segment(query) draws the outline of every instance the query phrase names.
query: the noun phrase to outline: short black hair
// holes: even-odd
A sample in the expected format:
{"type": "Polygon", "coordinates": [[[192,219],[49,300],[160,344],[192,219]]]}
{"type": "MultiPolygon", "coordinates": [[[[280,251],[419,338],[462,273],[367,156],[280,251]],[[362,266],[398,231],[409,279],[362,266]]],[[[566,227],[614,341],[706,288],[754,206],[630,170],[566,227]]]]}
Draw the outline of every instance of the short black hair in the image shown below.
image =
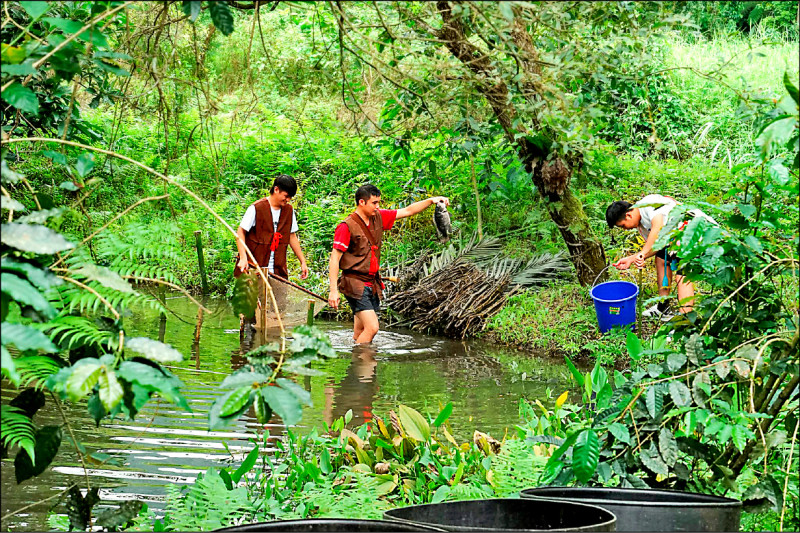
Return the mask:
{"type": "Polygon", "coordinates": [[[608,226],[612,228],[625,217],[625,214],[632,208],[632,204],[623,200],[619,200],[612,203],[607,209],[605,215],[608,226]]]}
{"type": "Polygon", "coordinates": [[[292,177],[286,174],[282,174],[276,177],[270,190],[270,195],[274,190],[276,186],[279,190],[287,193],[289,197],[294,197],[297,192],[297,185],[296,180],[292,177]]]}
{"type": "Polygon", "coordinates": [[[364,184],[358,188],[355,194],[355,202],[357,206],[360,200],[368,201],[372,196],[378,197],[382,196],[380,190],[375,186],[371,184],[364,184]]]}

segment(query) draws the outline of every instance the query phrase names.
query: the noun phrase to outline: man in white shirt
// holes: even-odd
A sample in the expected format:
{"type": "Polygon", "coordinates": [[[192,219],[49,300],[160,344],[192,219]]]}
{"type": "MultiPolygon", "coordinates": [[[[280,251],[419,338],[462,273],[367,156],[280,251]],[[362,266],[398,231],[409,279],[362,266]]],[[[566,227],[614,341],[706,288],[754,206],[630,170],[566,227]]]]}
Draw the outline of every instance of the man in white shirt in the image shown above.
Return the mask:
{"type": "MultiPolygon", "coordinates": [[[[645,259],[655,255],[659,296],[669,296],[673,273],[677,266],[678,258],[674,252],[669,252],[665,249],[653,250],[653,246],[658,238],[659,232],[668,221],[671,210],[679,203],[671,197],[655,194],[646,196],[633,205],[626,201],[615,201],[606,209],[606,221],[611,228],[637,229],[646,242],[641,251],[621,259],[612,265],[621,270],[627,269],[633,264],[642,269],[645,259]]],[[[680,274],[676,274],[677,290],[681,313],[687,313],[692,309],[694,300],[694,286],[680,274]]],[[[667,321],[672,315],[665,314],[668,306],[665,300],[642,312],[643,316],[661,316],[667,321]]],[[[693,216],[702,216],[713,223],[717,223],[700,210],[691,210],[693,216]]]]}

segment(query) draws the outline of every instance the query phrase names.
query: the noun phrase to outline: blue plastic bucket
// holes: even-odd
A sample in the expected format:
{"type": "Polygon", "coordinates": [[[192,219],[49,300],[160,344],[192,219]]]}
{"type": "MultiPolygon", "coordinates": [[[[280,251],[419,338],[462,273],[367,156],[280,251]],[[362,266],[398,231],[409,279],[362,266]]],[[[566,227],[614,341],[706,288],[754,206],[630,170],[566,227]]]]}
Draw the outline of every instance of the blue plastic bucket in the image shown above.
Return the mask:
{"type": "Polygon", "coordinates": [[[623,327],[636,324],[636,301],[639,291],[637,284],[626,281],[608,281],[593,287],[590,294],[594,302],[600,332],[604,333],[616,326],[623,327]]]}

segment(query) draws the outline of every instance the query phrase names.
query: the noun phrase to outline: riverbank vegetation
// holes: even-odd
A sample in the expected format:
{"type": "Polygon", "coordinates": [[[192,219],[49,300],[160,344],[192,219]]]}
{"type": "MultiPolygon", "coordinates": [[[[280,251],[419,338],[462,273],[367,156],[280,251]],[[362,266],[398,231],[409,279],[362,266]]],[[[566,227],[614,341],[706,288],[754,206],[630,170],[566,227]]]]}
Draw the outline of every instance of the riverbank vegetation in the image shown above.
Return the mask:
{"type": "MultiPolygon", "coordinates": [[[[479,334],[495,342],[588,363],[591,372],[572,371],[578,391],[521,402],[518,433],[504,437],[476,433],[473,442],[458,443],[446,429],[451,404],[425,416],[403,405],[367,426],[348,427],[346,418],[306,435],[290,435],[274,456],[252,452],[238,468],[211,470],[186,491],[170,491],[170,520],[158,520],[137,506],[123,505],[96,522],[109,528],[212,529],[240,520],[363,515],[366,500],[386,507],[451,499],[503,496],[543,483],[665,487],[735,496],[755,513],[744,526],[767,529],[797,527],[798,135],[797,2],[539,3],[404,3],[164,2],[6,2],[2,19],[2,376],[21,392],[2,411],[3,451],[12,450],[18,483],[44,472],[66,438],[85,465],[110,459],[84,450],[64,417],[63,424],[38,426],[33,417],[45,402],[84,401],[96,422],[113,415],[133,418],[153,394],[188,409],[178,381],[165,366],[182,355],[157,339],[125,337],[125,309],[142,303],[167,311],[142,289],[160,284],[196,295],[202,286],[193,236],[200,231],[210,292],[231,297],[235,246],[232,233],[248,204],[265,195],[275,175],[296,176],[299,235],[312,274],[303,284],[324,295],[334,226],[351,210],[355,187],[368,181],[381,188],[384,207],[397,208],[434,194],[450,197],[457,249],[478,235],[500,238],[503,256],[526,261],[540,254],[563,254],[570,262],[570,274],[518,292],[499,307],[479,334]],[[612,237],[603,220],[606,206],[617,198],[633,201],[649,193],[667,194],[716,218],[719,228],[696,219],[684,227],[666,227],[659,242],[677,248],[684,273],[699,287],[695,311],[668,323],[642,321],[634,333],[598,334],[588,289],[609,274],[605,266],[640,246],[635,236],[612,237]]],[[[263,424],[275,414],[289,425],[299,420],[308,397],[289,377],[312,372],[315,359],[335,356],[322,333],[301,328],[291,342],[264,346],[222,384],[208,424],[220,428],[252,407],[263,424]]],[[[426,216],[404,219],[384,243],[383,262],[402,270],[421,254],[442,251],[426,216]]],[[[86,493],[69,486],[70,527],[88,529],[98,494],[86,478],[86,493]]],[[[655,274],[649,268],[612,275],[636,281],[645,307],[656,301],[655,274]]]]}

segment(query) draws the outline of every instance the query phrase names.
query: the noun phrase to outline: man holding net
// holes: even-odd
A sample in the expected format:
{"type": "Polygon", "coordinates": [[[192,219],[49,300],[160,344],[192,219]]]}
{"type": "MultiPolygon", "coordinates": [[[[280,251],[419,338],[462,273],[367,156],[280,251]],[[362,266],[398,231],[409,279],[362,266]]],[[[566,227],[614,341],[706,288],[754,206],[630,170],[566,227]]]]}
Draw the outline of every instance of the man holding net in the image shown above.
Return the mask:
{"type": "Polygon", "coordinates": [[[354,313],[354,331],[353,340],[358,344],[371,342],[379,329],[378,315],[383,286],[380,276],[379,267],[383,232],[390,229],[396,220],[417,214],[438,202],[443,202],[445,206],[449,206],[449,199],[442,197],[435,197],[420,201],[398,210],[379,210],[381,192],[372,184],[365,184],[358,188],[355,195],[356,210],[337,226],[334,236],[333,248],[329,263],[329,276],[330,288],[328,304],[336,310],[340,303],[340,292],[345,296],[354,313]],[[341,268],[342,276],[337,280],[341,268]]]}
{"type": "MultiPolygon", "coordinates": [[[[295,212],[289,202],[297,191],[297,183],[293,177],[283,174],[275,178],[269,196],[259,200],[248,207],[237,230],[237,238],[238,257],[233,276],[238,277],[252,267],[259,266],[283,278],[288,280],[287,250],[290,246],[300,263],[301,279],[308,277],[308,267],[297,236],[298,225],[295,212]],[[250,260],[245,249],[245,243],[255,258],[257,265],[250,260]]],[[[286,292],[282,283],[269,283],[274,289],[279,309],[285,304],[286,292]]],[[[259,296],[264,294],[261,280],[259,280],[259,296]]],[[[261,327],[258,318],[261,313],[257,313],[256,329],[261,327]]],[[[269,307],[269,302],[260,301],[259,305],[269,307]]]]}

